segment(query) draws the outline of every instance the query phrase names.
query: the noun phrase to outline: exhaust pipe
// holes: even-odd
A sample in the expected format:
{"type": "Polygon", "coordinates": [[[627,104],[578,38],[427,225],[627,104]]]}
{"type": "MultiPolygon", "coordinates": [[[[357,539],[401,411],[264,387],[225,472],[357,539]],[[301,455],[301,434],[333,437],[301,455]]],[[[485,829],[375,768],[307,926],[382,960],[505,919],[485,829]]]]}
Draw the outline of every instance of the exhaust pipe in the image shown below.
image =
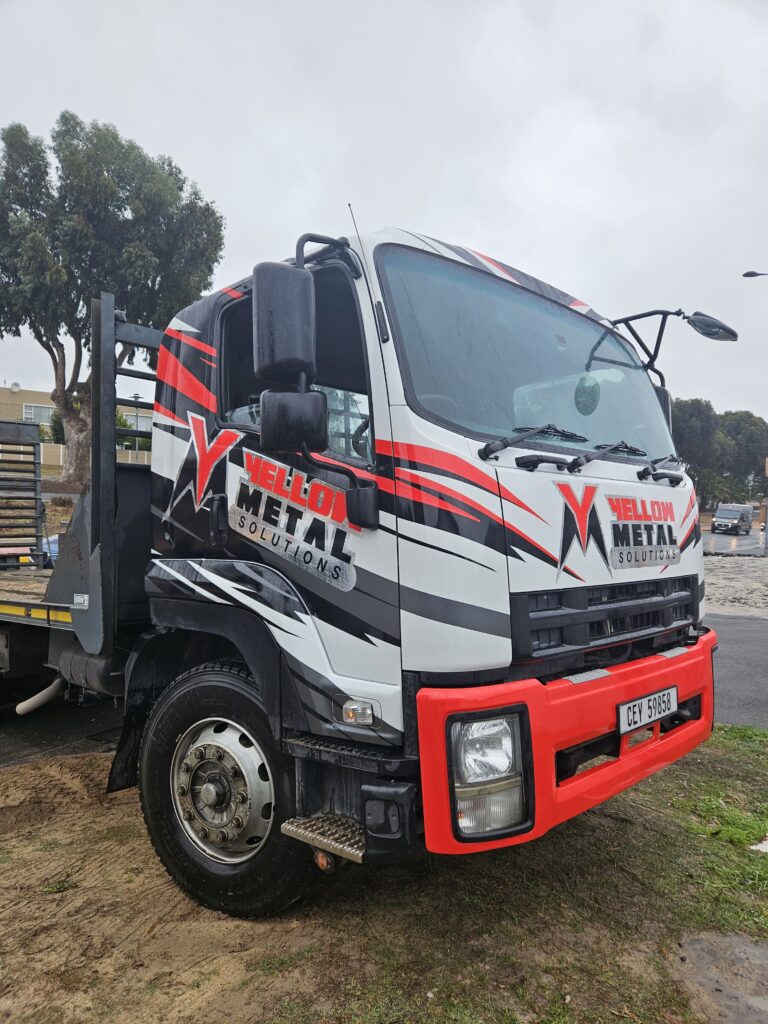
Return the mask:
{"type": "Polygon", "coordinates": [[[19,703],[16,707],[16,713],[21,716],[25,715],[36,710],[52,700],[61,692],[63,680],[59,674],[49,686],[26,700],[19,703]]]}

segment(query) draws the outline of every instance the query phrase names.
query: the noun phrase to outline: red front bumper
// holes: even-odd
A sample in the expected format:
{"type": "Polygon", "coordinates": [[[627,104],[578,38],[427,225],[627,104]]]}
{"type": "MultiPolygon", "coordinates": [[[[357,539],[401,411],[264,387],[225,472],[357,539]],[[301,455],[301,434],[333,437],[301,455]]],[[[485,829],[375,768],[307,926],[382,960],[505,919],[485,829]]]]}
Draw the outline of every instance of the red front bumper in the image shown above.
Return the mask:
{"type": "Polygon", "coordinates": [[[535,679],[469,688],[419,689],[417,699],[423,808],[427,849],[436,853],[464,853],[477,852],[525,842],[540,836],[558,824],[610,798],[694,749],[710,735],[713,721],[713,686],[712,653],[717,637],[709,630],[696,643],[675,657],[656,655],[610,669],[604,677],[576,684],[565,678],[543,684],[535,679]],[[457,840],[453,827],[445,726],[449,716],[509,707],[520,703],[528,708],[532,748],[534,799],[534,826],[522,835],[478,841],[457,840]],[[630,734],[622,737],[619,756],[581,772],[557,785],[555,763],[556,753],[616,731],[618,704],[676,685],[679,704],[701,695],[701,718],[683,723],[663,734],[657,722],[651,738],[630,747],[630,734]]]}

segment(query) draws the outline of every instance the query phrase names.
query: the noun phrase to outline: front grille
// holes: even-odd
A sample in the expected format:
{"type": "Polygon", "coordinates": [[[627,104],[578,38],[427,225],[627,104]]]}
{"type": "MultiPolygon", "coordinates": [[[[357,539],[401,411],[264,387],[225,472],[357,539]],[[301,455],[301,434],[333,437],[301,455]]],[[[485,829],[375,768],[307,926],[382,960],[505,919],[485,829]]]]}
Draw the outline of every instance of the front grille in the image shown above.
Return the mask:
{"type": "Polygon", "coordinates": [[[645,581],[634,584],[630,583],[609,585],[589,588],[587,594],[588,606],[592,606],[605,603],[626,600],[635,600],[648,596],[657,596],[657,581],[645,581]]]}
{"type": "Polygon", "coordinates": [[[532,649],[534,652],[556,648],[562,646],[563,640],[563,636],[562,629],[558,628],[537,629],[531,632],[532,649]]]}
{"type": "Polygon", "coordinates": [[[629,615],[615,615],[589,623],[589,642],[605,637],[609,638],[618,634],[629,633],[654,627],[660,626],[660,617],[658,612],[653,611],[629,615]]]}
{"type": "Polygon", "coordinates": [[[699,590],[697,576],[644,581],[511,596],[514,659],[547,658],[592,650],[618,643],[645,639],[668,632],[682,630],[696,622],[698,616],[699,590]]]}

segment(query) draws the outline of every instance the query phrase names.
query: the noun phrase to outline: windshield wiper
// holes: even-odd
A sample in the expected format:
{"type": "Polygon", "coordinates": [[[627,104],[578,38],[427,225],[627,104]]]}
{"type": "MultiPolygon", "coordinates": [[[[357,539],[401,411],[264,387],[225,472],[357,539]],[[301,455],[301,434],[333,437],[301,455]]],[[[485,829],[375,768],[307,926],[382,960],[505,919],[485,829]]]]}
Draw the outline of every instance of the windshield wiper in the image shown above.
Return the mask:
{"type": "Polygon", "coordinates": [[[656,482],[666,480],[674,487],[683,482],[684,478],[683,474],[678,472],[660,469],[665,463],[674,462],[679,466],[682,464],[682,460],[674,454],[671,454],[651,460],[647,465],[637,472],[637,476],[639,480],[644,480],[650,477],[656,482]]]}
{"type": "Polygon", "coordinates": [[[567,466],[569,472],[578,472],[586,465],[592,461],[600,459],[613,452],[621,452],[632,455],[643,456],[647,455],[647,452],[622,440],[613,443],[596,445],[596,450],[590,453],[575,457],[567,466]]]}
{"type": "Polygon", "coordinates": [[[486,444],[477,451],[480,459],[487,460],[497,453],[508,447],[516,445],[530,436],[539,435],[544,435],[582,442],[588,439],[584,436],[549,423],[538,427],[519,427],[513,428],[520,432],[514,435],[500,438],[486,444]]]}
{"type": "Polygon", "coordinates": [[[673,453],[662,456],[649,461],[649,462],[642,470],[638,471],[638,478],[642,480],[656,472],[657,468],[669,462],[674,462],[679,466],[683,462],[678,456],[673,453]]]}

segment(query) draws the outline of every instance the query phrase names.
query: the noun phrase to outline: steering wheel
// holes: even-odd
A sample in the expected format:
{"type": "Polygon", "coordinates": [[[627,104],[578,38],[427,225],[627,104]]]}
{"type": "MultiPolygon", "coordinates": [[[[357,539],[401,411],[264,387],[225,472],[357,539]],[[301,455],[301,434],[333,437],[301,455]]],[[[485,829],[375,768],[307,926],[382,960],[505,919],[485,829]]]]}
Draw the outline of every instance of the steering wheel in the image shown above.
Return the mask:
{"type": "Polygon", "coordinates": [[[351,445],[356,454],[362,459],[369,461],[368,439],[364,439],[363,436],[369,428],[370,424],[370,416],[365,416],[354,431],[351,437],[351,445]]]}

